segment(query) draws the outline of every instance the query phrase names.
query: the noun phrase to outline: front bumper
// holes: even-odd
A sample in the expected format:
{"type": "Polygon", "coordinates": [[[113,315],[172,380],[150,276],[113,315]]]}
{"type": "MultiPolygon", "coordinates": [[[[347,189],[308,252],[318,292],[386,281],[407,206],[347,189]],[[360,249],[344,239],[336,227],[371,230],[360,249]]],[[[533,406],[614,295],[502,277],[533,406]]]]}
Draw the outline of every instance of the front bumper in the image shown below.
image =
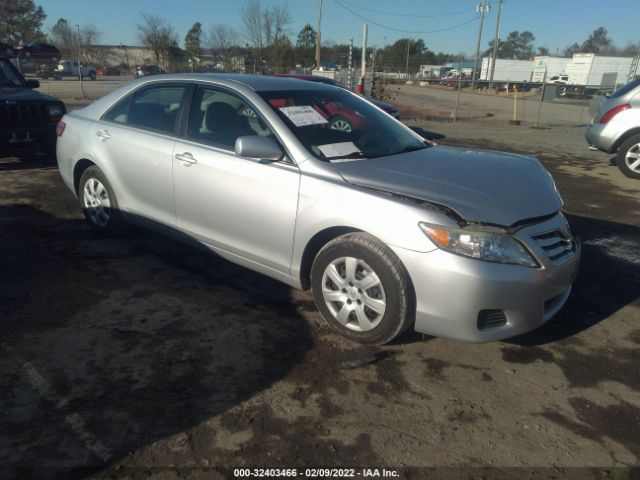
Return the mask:
{"type": "Polygon", "coordinates": [[[415,330],[430,335],[473,342],[487,342],[516,336],[538,328],[555,315],[568,299],[578,268],[581,251],[577,242],[573,255],[561,265],[555,265],[543,250],[532,244],[531,236],[557,227],[563,216],[558,215],[549,221],[523,229],[515,235],[529,247],[542,267],[536,268],[492,263],[456,255],[438,249],[427,253],[416,252],[392,247],[409,272],[416,294],[416,313],[415,330]],[[506,321],[502,325],[481,329],[479,320],[482,311],[501,311],[506,321]]]}
{"type": "Polygon", "coordinates": [[[52,123],[50,124],[31,126],[25,126],[5,128],[0,128],[0,155],[19,154],[25,152],[31,152],[50,148],[55,145],[56,139],[56,124],[52,123]]]}

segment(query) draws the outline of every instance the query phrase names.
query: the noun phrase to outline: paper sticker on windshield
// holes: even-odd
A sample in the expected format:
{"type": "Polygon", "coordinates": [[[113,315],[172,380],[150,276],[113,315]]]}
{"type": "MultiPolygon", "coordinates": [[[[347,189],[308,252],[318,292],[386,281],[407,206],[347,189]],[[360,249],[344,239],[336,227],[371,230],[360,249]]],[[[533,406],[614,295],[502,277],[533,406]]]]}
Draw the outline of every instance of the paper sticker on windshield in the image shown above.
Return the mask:
{"type": "Polygon", "coordinates": [[[311,106],[290,106],[288,107],[281,107],[279,110],[297,127],[329,123],[329,122],[311,106]]]}
{"type": "Polygon", "coordinates": [[[318,148],[325,157],[329,159],[335,157],[342,157],[347,156],[353,154],[361,153],[357,146],[352,142],[342,142],[336,143],[323,145],[319,145],[318,148]]]}

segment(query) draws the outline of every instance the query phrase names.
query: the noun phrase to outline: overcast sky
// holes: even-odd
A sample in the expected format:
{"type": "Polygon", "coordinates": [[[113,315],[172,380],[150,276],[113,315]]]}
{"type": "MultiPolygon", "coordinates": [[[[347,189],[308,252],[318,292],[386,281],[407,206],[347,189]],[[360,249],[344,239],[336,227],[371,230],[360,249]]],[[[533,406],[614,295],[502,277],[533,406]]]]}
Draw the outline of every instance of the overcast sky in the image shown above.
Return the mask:
{"type": "MultiPolygon", "coordinates": [[[[322,39],[346,44],[352,36],[357,46],[361,44],[362,24],[369,20],[369,45],[382,46],[403,37],[422,38],[431,51],[450,53],[474,53],[479,23],[475,8],[478,0],[324,0],[322,23],[322,39]]],[[[81,0],[35,0],[48,15],[45,25],[46,32],[62,16],[73,24],[93,24],[101,33],[101,42],[108,44],[139,44],[136,28],[141,13],[150,13],[163,17],[173,25],[182,44],[186,32],[194,22],[200,21],[206,31],[212,24],[221,22],[242,29],[239,11],[244,0],[111,0],[107,1],[81,0]]],[[[535,45],[548,47],[552,53],[574,42],[582,42],[597,27],[604,26],[617,46],[624,46],[629,42],[640,42],[640,0],[504,0],[501,33],[529,30],[536,36],[535,45]]],[[[316,27],[318,0],[287,0],[292,19],[288,34],[294,43],[298,32],[307,22],[316,27]]],[[[495,33],[498,0],[491,0],[491,10],[486,17],[482,43],[483,50],[495,33]]],[[[262,0],[263,5],[282,4],[282,0],[262,0]]]]}

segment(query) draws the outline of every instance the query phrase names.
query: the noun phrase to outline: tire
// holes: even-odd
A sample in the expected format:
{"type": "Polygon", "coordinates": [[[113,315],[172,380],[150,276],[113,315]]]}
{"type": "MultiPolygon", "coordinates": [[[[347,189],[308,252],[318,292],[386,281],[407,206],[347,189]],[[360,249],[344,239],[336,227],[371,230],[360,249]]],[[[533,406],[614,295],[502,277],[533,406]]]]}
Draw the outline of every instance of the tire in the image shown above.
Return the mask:
{"type": "Polygon", "coordinates": [[[565,86],[558,88],[557,92],[557,96],[562,97],[566,97],[567,95],[567,87],[563,87],[565,86]]]}
{"type": "Polygon", "coordinates": [[[345,117],[340,115],[336,115],[331,118],[328,125],[330,129],[335,130],[346,132],[352,132],[353,128],[351,122],[345,117]]]}
{"type": "Polygon", "coordinates": [[[100,169],[95,165],[86,169],[83,173],[79,182],[78,197],[85,219],[91,228],[98,233],[108,236],[114,235],[120,232],[123,226],[123,222],[114,191],[106,177],[100,169]]]}
{"type": "Polygon", "coordinates": [[[640,179],[640,135],[634,135],[624,142],[618,149],[616,159],[616,163],[621,172],[626,176],[633,179],[640,179]]]}
{"type": "Polygon", "coordinates": [[[318,253],[313,263],[311,273],[311,284],[315,304],[327,323],[336,331],[352,341],[368,345],[383,345],[394,339],[414,323],[414,295],[409,277],[404,267],[392,251],[373,236],[365,233],[350,233],[336,238],[325,245],[318,253]],[[354,275],[350,275],[347,271],[349,264],[354,275]],[[372,279],[366,283],[368,277],[372,279]]]}
{"type": "Polygon", "coordinates": [[[89,75],[90,80],[95,81],[96,79],[96,72],[94,71],[90,71],[88,77],[89,75]]]}

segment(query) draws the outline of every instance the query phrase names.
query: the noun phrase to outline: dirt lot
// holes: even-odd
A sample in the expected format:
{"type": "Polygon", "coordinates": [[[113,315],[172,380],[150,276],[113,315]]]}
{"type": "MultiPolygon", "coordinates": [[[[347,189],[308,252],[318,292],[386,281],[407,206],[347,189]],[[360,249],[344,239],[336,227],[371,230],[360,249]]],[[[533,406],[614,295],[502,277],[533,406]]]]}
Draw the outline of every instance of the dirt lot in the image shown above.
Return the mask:
{"type": "Polygon", "coordinates": [[[585,151],[581,127],[571,126],[545,130],[507,126],[491,120],[457,123],[415,120],[408,122],[443,143],[488,147],[537,154],[551,171],[564,198],[572,226],[583,241],[583,264],[571,298],[559,315],[540,330],[510,341],[477,345],[407,334],[391,346],[364,349],[333,334],[313,307],[311,296],[163,237],[136,228],[121,238],[99,239],[84,226],[76,201],[62,184],[56,169],[43,160],[0,159],[0,386],[0,478],[219,478],[233,474],[219,467],[397,467],[404,478],[637,478],[640,453],[640,375],[637,368],[640,346],[640,183],[628,180],[601,154],[585,151]],[[378,354],[378,361],[351,369],[341,368],[343,362],[378,354]],[[450,467],[427,471],[419,467],[450,467]]]}

